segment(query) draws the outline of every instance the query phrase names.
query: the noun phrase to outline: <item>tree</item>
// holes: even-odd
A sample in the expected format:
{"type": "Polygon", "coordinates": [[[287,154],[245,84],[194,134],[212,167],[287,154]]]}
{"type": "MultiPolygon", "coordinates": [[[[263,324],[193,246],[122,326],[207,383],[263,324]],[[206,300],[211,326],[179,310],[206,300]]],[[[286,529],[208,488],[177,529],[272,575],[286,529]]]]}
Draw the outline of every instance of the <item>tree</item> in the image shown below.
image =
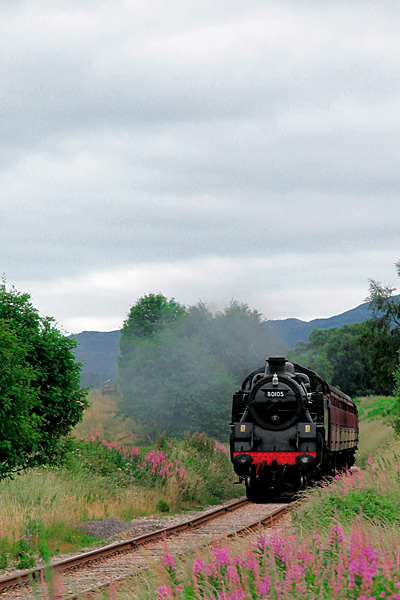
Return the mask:
{"type": "Polygon", "coordinates": [[[368,357],[363,349],[362,337],[364,329],[362,324],[357,323],[350,325],[345,325],[339,328],[332,328],[324,330],[315,329],[310,333],[308,342],[298,342],[293,350],[288,355],[289,359],[310,368],[316,372],[330,383],[350,395],[365,395],[375,391],[374,374],[369,364],[368,357]]]}
{"type": "Polygon", "coordinates": [[[333,368],[326,351],[329,337],[333,329],[313,329],[309,335],[307,342],[301,341],[297,342],[293,350],[289,351],[288,355],[288,359],[293,362],[298,363],[316,372],[328,382],[332,382],[332,376],[333,368]]]}
{"type": "Polygon", "coordinates": [[[123,412],[146,424],[149,434],[153,437],[159,431],[166,430],[169,435],[183,435],[185,431],[201,431],[214,436],[226,436],[233,393],[241,381],[249,372],[260,366],[275,349],[265,321],[258,312],[234,301],[223,311],[214,316],[202,302],[186,309],[174,301],[169,301],[163,296],[150,295],[139,300],[132,308],[124,325],[127,329],[121,348],[119,363],[122,397],[121,406],[123,412]]]}
{"type": "MultiPolygon", "coordinates": [[[[398,363],[398,352],[400,348],[400,298],[393,295],[395,288],[380,283],[371,279],[369,287],[370,294],[367,299],[373,311],[373,318],[365,322],[362,340],[371,365],[374,371],[376,380],[381,386],[384,392],[390,394],[393,389],[393,375],[398,363]]],[[[395,264],[397,274],[400,278],[400,259],[395,264]]]]}
{"type": "Polygon", "coordinates": [[[274,354],[286,355],[286,346],[271,334],[267,322],[261,313],[254,309],[250,309],[248,305],[232,300],[226,308],[215,316],[213,336],[210,341],[213,352],[237,382],[241,383],[246,376],[256,368],[264,365],[267,358],[274,354]]]}
{"type": "Polygon", "coordinates": [[[175,321],[185,313],[185,308],[177,302],[173,298],[169,300],[160,293],[156,294],[150,293],[141,298],[132,306],[126,319],[123,324],[120,340],[120,351],[123,358],[129,355],[133,350],[137,342],[144,339],[153,337],[167,326],[175,321]]]}
{"type": "Polygon", "coordinates": [[[351,325],[345,325],[334,330],[328,344],[327,351],[327,357],[332,366],[332,374],[331,378],[332,384],[338,387],[351,396],[367,395],[373,393],[378,393],[382,390],[376,384],[374,374],[363,346],[362,341],[363,324],[356,323],[351,325]]]}
{"type": "Polygon", "coordinates": [[[155,338],[138,341],[134,352],[121,365],[121,386],[123,395],[121,405],[123,412],[145,424],[150,437],[154,439],[159,431],[165,430],[170,436],[182,436],[186,430],[191,433],[202,431],[208,435],[221,437],[226,433],[232,396],[236,384],[223,367],[215,358],[199,335],[181,336],[176,329],[165,329],[155,338]]]}
{"type": "Polygon", "coordinates": [[[400,350],[398,354],[399,361],[398,359],[398,364],[396,368],[393,373],[393,376],[395,384],[394,391],[394,395],[396,399],[396,406],[393,422],[394,428],[398,435],[400,432],[400,350]]]}
{"type": "Polygon", "coordinates": [[[52,464],[60,447],[61,440],[81,418],[84,409],[87,405],[86,391],[80,389],[80,367],[76,363],[72,352],[75,342],[65,336],[56,328],[52,319],[40,317],[37,310],[32,306],[29,295],[19,293],[13,288],[8,292],[4,280],[0,286],[0,479],[29,467],[46,464],[52,464]]]}

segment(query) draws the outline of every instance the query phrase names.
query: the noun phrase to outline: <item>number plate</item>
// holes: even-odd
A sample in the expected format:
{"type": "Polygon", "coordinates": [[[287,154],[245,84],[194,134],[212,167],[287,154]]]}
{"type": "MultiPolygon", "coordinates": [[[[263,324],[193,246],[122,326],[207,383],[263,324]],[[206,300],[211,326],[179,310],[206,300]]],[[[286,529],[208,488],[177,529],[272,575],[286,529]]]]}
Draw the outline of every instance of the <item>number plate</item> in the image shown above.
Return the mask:
{"type": "Polygon", "coordinates": [[[286,391],[280,390],[263,390],[266,398],[284,398],[286,395],[286,391]]]}

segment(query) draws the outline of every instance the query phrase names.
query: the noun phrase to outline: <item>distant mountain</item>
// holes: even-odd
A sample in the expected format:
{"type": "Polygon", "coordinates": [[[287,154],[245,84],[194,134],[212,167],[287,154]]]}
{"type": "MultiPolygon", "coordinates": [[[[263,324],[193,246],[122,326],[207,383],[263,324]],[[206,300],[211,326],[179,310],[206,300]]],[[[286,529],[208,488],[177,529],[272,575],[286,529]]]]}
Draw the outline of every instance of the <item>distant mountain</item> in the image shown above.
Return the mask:
{"type": "Polygon", "coordinates": [[[369,307],[369,303],[363,303],[357,307],[339,315],[328,318],[315,319],[308,322],[293,318],[281,320],[272,320],[268,321],[268,325],[278,338],[282,339],[286,343],[289,348],[293,348],[298,340],[307,341],[308,337],[312,330],[316,328],[321,329],[327,329],[335,327],[340,327],[346,324],[350,324],[362,322],[372,317],[372,313],[369,307]]]}
{"type": "MultiPolygon", "coordinates": [[[[117,359],[119,352],[119,345],[120,330],[108,332],[101,332],[85,331],[71,336],[77,341],[77,346],[74,351],[77,361],[83,364],[82,370],[81,383],[83,387],[91,387],[100,388],[102,381],[115,378],[118,374],[117,359]]],[[[276,337],[284,341],[289,348],[293,348],[298,340],[307,341],[309,333],[315,328],[326,329],[364,321],[372,316],[368,303],[364,303],[355,308],[333,317],[313,320],[308,322],[293,318],[281,320],[268,320],[268,325],[276,337]]]]}
{"type": "Polygon", "coordinates": [[[117,358],[119,351],[119,346],[120,331],[105,332],[86,331],[70,336],[77,341],[77,346],[74,351],[77,361],[82,364],[81,383],[82,387],[89,387],[100,388],[102,382],[108,379],[113,379],[118,375],[117,358]]]}

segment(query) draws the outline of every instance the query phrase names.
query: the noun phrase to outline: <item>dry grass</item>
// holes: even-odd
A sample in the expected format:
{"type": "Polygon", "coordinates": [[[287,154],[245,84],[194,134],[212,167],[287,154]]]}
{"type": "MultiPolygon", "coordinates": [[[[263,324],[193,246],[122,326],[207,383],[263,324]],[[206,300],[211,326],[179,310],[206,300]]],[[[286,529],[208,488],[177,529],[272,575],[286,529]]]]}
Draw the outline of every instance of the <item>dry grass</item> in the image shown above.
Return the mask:
{"type": "Polygon", "coordinates": [[[119,395],[102,395],[100,391],[96,390],[91,390],[88,395],[89,405],[89,409],[84,413],[83,421],[76,426],[73,433],[77,439],[86,438],[93,436],[98,432],[101,438],[111,439],[116,442],[123,444],[133,444],[137,445],[150,443],[142,427],[132,419],[123,416],[118,413],[118,409],[119,395]]]}
{"type": "Polygon", "coordinates": [[[378,453],[382,452],[387,445],[393,440],[394,436],[393,428],[388,424],[378,420],[371,421],[360,421],[360,438],[358,450],[356,456],[356,464],[361,467],[366,467],[368,456],[374,456],[378,453]]]}
{"type": "Polygon", "coordinates": [[[61,471],[38,469],[23,474],[12,481],[0,481],[0,526],[1,534],[8,544],[13,544],[36,525],[41,523],[48,539],[51,552],[57,547],[61,553],[70,550],[79,540],[72,540],[72,535],[83,521],[104,519],[112,516],[128,522],[133,519],[156,512],[157,505],[161,498],[170,497],[162,490],[149,490],[133,487],[126,488],[117,487],[103,478],[86,473],[71,473],[61,471]]]}

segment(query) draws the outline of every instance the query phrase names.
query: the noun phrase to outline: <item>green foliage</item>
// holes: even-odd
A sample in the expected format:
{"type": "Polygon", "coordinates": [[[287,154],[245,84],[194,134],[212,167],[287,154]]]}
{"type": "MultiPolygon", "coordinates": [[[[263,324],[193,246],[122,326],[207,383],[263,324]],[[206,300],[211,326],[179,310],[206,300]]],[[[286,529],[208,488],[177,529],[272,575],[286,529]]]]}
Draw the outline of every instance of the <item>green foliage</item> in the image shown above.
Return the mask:
{"type": "Polygon", "coordinates": [[[10,476],[19,470],[37,465],[51,463],[57,460],[60,447],[60,441],[80,419],[86,405],[85,392],[79,387],[79,365],[76,365],[72,351],[75,343],[63,335],[54,325],[52,319],[39,317],[37,310],[31,304],[29,295],[19,293],[13,288],[8,292],[4,280],[0,287],[0,478],[10,476]]]}
{"type": "Polygon", "coordinates": [[[375,379],[379,388],[380,393],[389,394],[393,393],[393,373],[397,365],[397,354],[400,347],[400,329],[392,326],[390,318],[384,315],[367,321],[363,324],[363,334],[361,338],[361,342],[374,372],[375,379]]]}
{"type": "Polygon", "coordinates": [[[58,553],[57,549],[50,550],[49,545],[50,540],[53,544],[56,539],[62,539],[69,544],[78,547],[83,547],[100,540],[94,538],[90,538],[82,532],[61,523],[57,526],[46,527],[42,519],[31,519],[26,526],[24,534],[17,539],[12,545],[4,535],[0,542],[0,571],[5,569],[13,564],[15,568],[24,570],[33,568],[38,558],[46,563],[48,563],[53,555],[58,553]]]}
{"type": "Polygon", "coordinates": [[[315,371],[333,385],[339,388],[349,395],[365,395],[373,392],[375,386],[373,373],[363,346],[363,324],[344,325],[340,328],[333,328],[325,330],[315,329],[310,334],[308,343],[298,342],[293,351],[289,352],[288,359],[310,368],[315,371]]]}
{"type": "Polygon", "coordinates": [[[17,568],[26,570],[32,568],[34,564],[34,557],[32,553],[32,549],[30,545],[29,540],[28,534],[26,534],[18,540],[15,546],[14,552],[17,563],[17,568]]]}
{"type": "MultiPolygon", "coordinates": [[[[204,433],[197,432],[192,435],[186,432],[183,440],[171,439],[167,438],[164,433],[159,435],[155,444],[141,449],[134,447],[121,447],[117,444],[94,438],[76,443],[70,459],[65,465],[70,472],[79,476],[86,473],[88,477],[99,476],[104,477],[105,487],[129,488],[136,486],[150,490],[163,490],[164,494],[156,506],[156,510],[163,512],[175,510],[179,507],[197,504],[210,504],[230,498],[241,493],[233,483],[231,462],[226,449],[204,433]]],[[[94,500],[94,494],[99,500],[99,490],[86,498],[88,502],[94,500]]]]}
{"type": "Polygon", "coordinates": [[[160,429],[165,429],[170,436],[182,435],[185,430],[193,432],[199,429],[210,435],[223,435],[229,413],[229,408],[235,383],[222,366],[216,362],[210,351],[198,337],[181,338],[168,329],[158,336],[157,343],[151,340],[145,340],[137,344],[136,350],[129,362],[124,364],[121,370],[123,396],[121,405],[125,413],[144,423],[150,435],[154,438],[160,429]]]}
{"type": "Polygon", "coordinates": [[[363,517],[373,522],[379,522],[383,524],[393,524],[400,525],[399,513],[400,503],[398,493],[394,491],[383,494],[375,489],[368,488],[350,490],[341,496],[334,495],[328,496],[325,500],[323,509],[317,518],[319,523],[321,518],[327,519],[325,525],[328,527],[336,518],[341,522],[347,521],[349,523],[362,512],[363,517]]]}
{"type": "MultiPolygon", "coordinates": [[[[364,325],[364,333],[362,339],[365,349],[375,374],[376,380],[381,384],[383,393],[391,394],[393,390],[393,373],[398,365],[398,352],[400,348],[400,301],[398,297],[393,296],[394,288],[390,286],[385,286],[374,280],[370,280],[368,300],[373,311],[373,319],[367,321],[364,325]]],[[[400,278],[400,260],[395,263],[397,273],[400,278]]]]}
{"type": "Polygon", "coordinates": [[[185,308],[177,302],[173,298],[169,300],[161,294],[156,294],[150,293],[137,301],[130,310],[127,318],[124,322],[121,332],[120,343],[120,350],[122,357],[129,356],[135,347],[137,342],[154,337],[166,327],[175,321],[185,313],[185,308]]]}
{"type": "Polygon", "coordinates": [[[157,504],[156,508],[159,512],[163,513],[167,513],[170,511],[170,507],[169,503],[162,499],[160,499],[157,504]]]}
{"type": "Polygon", "coordinates": [[[400,350],[399,352],[399,362],[396,368],[393,373],[395,383],[394,396],[395,394],[396,405],[393,411],[394,423],[394,427],[396,432],[400,435],[400,350]]]}
{"type": "Polygon", "coordinates": [[[374,457],[378,456],[386,449],[393,439],[394,435],[392,424],[386,423],[381,420],[368,420],[362,419],[359,423],[359,443],[356,455],[356,463],[358,467],[363,468],[367,466],[369,457],[374,457]]]}
{"type": "Polygon", "coordinates": [[[73,442],[66,460],[66,466],[70,472],[87,472],[97,476],[111,478],[115,484],[121,487],[125,487],[132,484],[132,474],[135,469],[135,463],[128,462],[124,455],[126,453],[118,450],[115,444],[111,452],[108,445],[103,444],[97,440],[93,443],[82,440],[73,442]]]}
{"type": "Polygon", "coordinates": [[[213,436],[225,437],[229,418],[232,394],[247,373],[263,363],[274,347],[265,322],[257,311],[251,311],[247,305],[232,302],[229,307],[214,316],[202,303],[185,310],[174,301],[150,294],[142,299],[133,307],[121,333],[121,357],[119,363],[122,397],[121,406],[122,412],[144,423],[152,439],[164,428],[169,436],[182,436],[185,431],[192,433],[199,430],[213,436]]]}
{"type": "Polygon", "coordinates": [[[0,482],[0,570],[9,567],[15,568],[16,564],[27,566],[32,558],[47,560],[56,554],[79,550],[93,544],[95,540],[87,536],[78,526],[86,520],[101,520],[111,516],[126,521],[146,515],[161,513],[171,513],[217,503],[243,494],[243,489],[234,485],[231,462],[225,448],[203,434],[186,435],[183,440],[169,439],[161,433],[158,440],[158,450],[154,445],[144,448],[121,446],[115,442],[107,442],[96,436],[81,442],[70,442],[67,460],[59,467],[44,467],[28,470],[13,480],[8,478],[0,482]]]}
{"type": "MultiPolygon", "coordinates": [[[[400,347],[400,299],[393,295],[394,287],[385,286],[371,279],[368,300],[374,317],[362,323],[325,330],[315,330],[310,334],[308,343],[298,342],[289,356],[292,361],[308,366],[317,372],[329,382],[351,395],[379,394],[390,395],[393,391],[393,375],[398,366],[398,354],[400,347]]],[[[396,264],[397,273],[400,277],[400,259],[396,264]]]]}
{"type": "Polygon", "coordinates": [[[241,304],[233,300],[224,311],[216,315],[215,322],[215,331],[210,334],[210,346],[226,368],[228,372],[232,374],[237,382],[241,382],[253,370],[264,363],[266,359],[278,349],[284,352],[282,345],[274,340],[269,332],[267,323],[258,311],[250,309],[247,304],[241,304]]]}
{"type": "Polygon", "coordinates": [[[214,440],[210,438],[203,432],[196,432],[190,436],[188,432],[185,432],[183,444],[183,447],[188,450],[194,450],[201,455],[202,459],[209,458],[214,455],[215,448],[215,444],[214,440]]]}
{"type": "Polygon", "coordinates": [[[368,397],[354,398],[357,404],[359,417],[362,420],[368,421],[379,420],[385,422],[391,422],[393,419],[394,412],[396,408],[396,399],[392,396],[366,396],[368,397]]]}
{"type": "Polygon", "coordinates": [[[187,476],[181,490],[180,501],[205,505],[223,501],[238,495],[243,495],[243,489],[235,485],[232,476],[232,468],[229,453],[222,447],[203,433],[196,433],[191,436],[186,433],[179,447],[179,457],[187,472],[187,476]]]}

